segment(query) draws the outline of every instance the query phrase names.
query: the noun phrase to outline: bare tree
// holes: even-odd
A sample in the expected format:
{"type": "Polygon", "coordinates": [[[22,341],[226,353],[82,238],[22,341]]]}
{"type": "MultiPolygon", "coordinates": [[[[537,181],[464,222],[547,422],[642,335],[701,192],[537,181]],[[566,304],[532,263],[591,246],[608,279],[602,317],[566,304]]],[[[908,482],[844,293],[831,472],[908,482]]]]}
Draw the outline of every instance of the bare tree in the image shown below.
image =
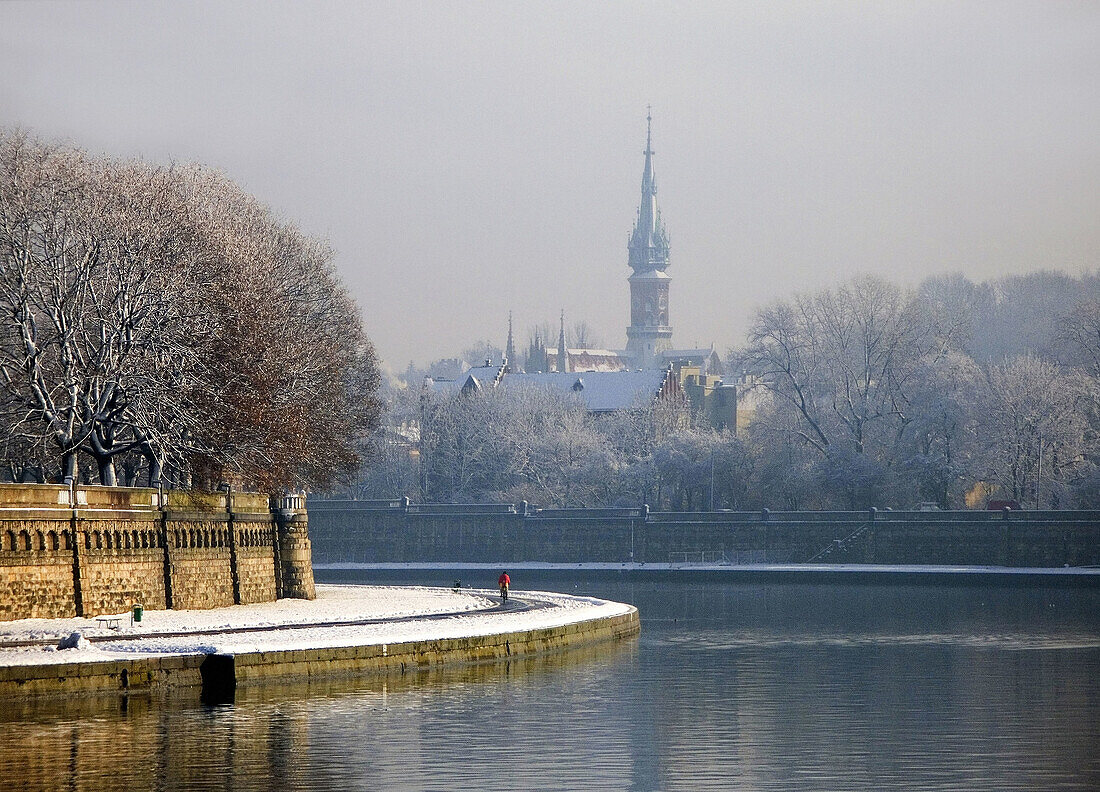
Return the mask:
{"type": "Polygon", "coordinates": [[[1096,451],[1096,437],[1089,425],[1088,416],[1095,413],[1096,390],[1077,372],[1062,370],[1053,364],[1028,355],[1005,361],[989,369],[979,412],[978,429],[983,447],[986,479],[997,485],[1002,493],[1025,504],[1057,507],[1065,503],[1067,493],[1075,481],[1091,473],[1089,454],[1096,451]]]}
{"type": "Polygon", "coordinates": [[[905,448],[900,472],[914,485],[916,497],[922,501],[934,501],[944,509],[963,505],[966,489],[972,484],[977,453],[978,402],[983,391],[984,376],[979,366],[967,355],[957,352],[924,361],[910,399],[910,422],[906,431],[905,448]]]}
{"type": "Polygon", "coordinates": [[[1086,299],[1077,303],[1070,312],[1059,319],[1056,330],[1056,341],[1065,353],[1065,357],[1070,364],[1082,366],[1089,375],[1095,379],[1100,379],[1100,299],[1086,299]]]}
{"type": "Polygon", "coordinates": [[[757,313],[750,332],[750,344],[743,357],[752,371],[757,374],[778,401],[797,416],[795,431],[800,440],[824,456],[838,443],[861,454],[893,446],[909,419],[908,401],[922,358],[946,351],[924,320],[924,313],[897,288],[876,278],[858,278],[840,288],[773,305],[757,313]]]}
{"type": "Polygon", "coordinates": [[[196,168],[187,173],[194,201],[193,212],[204,233],[205,265],[219,274],[204,294],[203,307],[214,326],[203,360],[213,377],[195,393],[208,420],[196,431],[207,451],[198,457],[199,470],[208,481],[235,476],[267,489],[318,487],[357,470],[361,445],[380,420],[379,375],[374,350],[363,334],[356,306],[335,276],[330,248],[273,217],[268,209],[220,174],[196,168]]]}
{"type": "Polygon", "coordinates": [[[78,455],[93,458],[101,484],[116,484],[115,459],[133,460],[135,454],[147,459],[150,484],[159,485],[168,466],[173,482],[186,485],[195,469],[209,480],[231,477],[263,488],[304,487],[329,481],[356,466],[360,440],[377,423],[377,365],[353,304],[335,277],[328,249],[284,223],[222,176],[198,168],[182,169],[92,159],[81,152],[32,140],[23,132],[0,133],[0,305],[9,318],[0,329],[0,408],[8,418],[5,440],[9,451],[30,455],[52,446],[65,476],[76,476],[78,455]]]}
{"type": "Polygon", "coordinates": [[[570,346],[580,348],[603,348],[604,342],[595,330],[587,322],[582,320],[573,323],[567,330],[567,342],[570,346]]]}
{"type": "Polygon", "coordinates": [[[48,436],[60,454],[63,475],[75,476],[78,452],[85,449],[97,460],[101,482],[114,484],[113,457],[138,446],[134,431],[153,436],[150,397],[163,407],[162,390],[185,368],[193,327],[183,328],[184,306],[193,280],[178,277],[181,260],[188,256],[187,240],[180,239],[173,221],[178,203],[171,171],[149,167],[113,167],[71,151],[29,140],[22,132],[0,138],[4,191],[0,198],[3,227],[0,300],[10,318],[0,350],[0,369],[9,402],[18,403],[23,419],[15,428],[25,442],[48,436]]]}

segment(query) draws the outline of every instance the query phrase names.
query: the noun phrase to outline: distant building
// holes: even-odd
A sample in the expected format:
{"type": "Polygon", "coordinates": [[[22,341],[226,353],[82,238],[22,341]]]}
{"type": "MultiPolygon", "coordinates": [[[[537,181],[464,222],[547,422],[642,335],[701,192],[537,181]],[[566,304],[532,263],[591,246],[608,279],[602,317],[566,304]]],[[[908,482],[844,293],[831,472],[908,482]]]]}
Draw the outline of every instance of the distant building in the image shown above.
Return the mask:
{"type": "Polygon", "coordinates": [[[679,379],[671,369],[653,369],[637,371],[610,371],[510,373],[504,363],[471,368],[456,380],[425,379],[424,390],[426,399],[433,395],[448,396],[460,393],[471,395],[491,389],[528,386],[539,387],[578,397],[591,413],[602,414],[631,409],[661,401],[678,406],[685,402],[679,379]]]}
{"type": "Polygon", "coordinates": [[[578,394],[593,413],[627,409],[649,398],[683,402],[717,430],[737,431],[748,425],[765,395],[764,388],[746,373],[735,383],[724,383],[721,359],[713,347],[673,349],[669,298],[671,278],[666,272],[670,263],[670,243],[657,206],[652,144],[652,117],[647,112],[647,131],[639,209],[628,244],[630,311],[626,348],[622,350],[570,347],[566,343],[564,311],[561,314],[557,344],[536,332],[529,344],[521,372],[518,363],[510,312],[504,360],[497,364],[487,361],[483,366],[436,372],[425,382],[425,393],[471,393],[501,386],[533,384],[578,394]]]}
{"type": "Polygon", "coordinates": [[[706,373],[705,367],[694,365],[683,365],[677,370],[681,385],[695,415],[704,419],[707,424],[719,431],[727,430],[732,432],[736,430],[736,387],[725,386],[720,376],[706,373]]]}
{"type": "MultiPolygon", "coordinates": [[[[683,352],[713,354],[713,350],[671,350],[672,329],[669,318],[669,290],[671,279],[665,271],[669,265],[669,239],[662,222],[656,199],[657,188],[653,170],[651,138],[651,115],[647,115],[647,138],[638,213],[628,244],[628,264],[633,271],[628,280],[630,291],[630,324],[627,329],[627,344],[624,350],[569,348],[565,344],[564,315],[557,345],[552,347],[537,334],[530,345],[524,370],[528,373],[643,370],[664,369],[681,358],[683,352]]],[[[693,363],[701,364],[696,355],[689,355],[693,363]]]]}
{"type": "Polygon", "coordinates": [[[635,368],[655,368],[662,364],[662,353],[671,347],[672,330],[669,317],[669,290],[671,278],[666,273],[669,263],[669,239],[662,222],[656,199],[657,188],[653,170],[651,138],[651,115],[647,115],[647,139],[638,216],[628,246],[628,263],[633,271],[629,279],[630,289],[630,325],[627,329],[627,341],[626,354],[631,358],[635,368]]]}
{"type": "Polygon", "coordinates": [[[627,360],[619,353],[612,350],[593,348],[566,348],[566,365],[565,372],[616,372],[628,370],[627,360]]]}
{"type": "Polygon", "coordinates": [[[465,392],[478,391],[495,388],[499,383],[506,373],[507,367],[505,361],[495,365],[492,360],[487,360],[484,365],[476,367],[469,367],[458,377],[452,379],[444,378],[426,377],[424,383],[424,393],[434,393],[444,395],[450,395],[460,391],[465,392]]]}
{"type": "Polygon", "coordinates": [[[505,376],[501,383],[504,388],[523,386],[544,387],[567,395],[572,394],[580,398],[590,413],[601,414],[633,409],[658,402],[664,402],[678,406],[683,403],[683,394],[677,377],[669,370],[650,369],[638,371],[604,371],[533,373],[514,374],[505,376]]]}
{"type": "Polygon", "coordinates": [[[704,418],[711,427],[719,431],[744,432],[754,420],[759,409],[770,396],[763,382],[753,375],[744,372],[734,383],[728,383],[720,376],[708,373],[704,367],[685,365],[677,369],[683,390],[695,414],[704,418]]]}
{"type": "Polygon", "coordinates": [[[578,348],[564,346],[564,315],[563,314],[558,346],[548,349],[537,333],[529,346],[527,358],[524,368],[524,373],[611,372],[628,370],[630,360],[619,351],[596,348],[578,348]]]}
{"type": "Polygon", "coordinates": [[[712,345],[708,348],[690,349],[666,349],[661,354],[662,367],[672,366],[677,371],[685,367],[698,367],[703,374],[720,377],[723,373],[723,367],[720,357],[712,345]]]}

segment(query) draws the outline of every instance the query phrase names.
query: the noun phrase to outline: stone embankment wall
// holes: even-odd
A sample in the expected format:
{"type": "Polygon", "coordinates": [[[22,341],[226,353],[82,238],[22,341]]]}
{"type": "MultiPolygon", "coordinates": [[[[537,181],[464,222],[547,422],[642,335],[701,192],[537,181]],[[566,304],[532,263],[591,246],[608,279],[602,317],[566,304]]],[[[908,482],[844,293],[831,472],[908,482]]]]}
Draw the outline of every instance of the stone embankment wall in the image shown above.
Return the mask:
{"type": "Polygon", "coordinates": [[[560,626],[456,638],[318,648],[305,648],[239,653],[232,655],[136,655],[134,659],[0,667],[0,699],[37,695],[66,695],[111,691],[136,691],[163,688],[200,688],[217,701],[231,701],[237,685],[275,679],[284,681],[393,672],[422,671],[452,664],[505,660],[554,652],[600,643],[631,638],[640,632],[639,612],[632,607],[628,613],[576,622],[560,626]]]}
{"type": "Polygon", "coordinates": [[[301,498],[290,498],[272,510],[268,496],[255,493],[203,493],[152,489],[0,484],[0,620],[84,616],[123,612],[138,603],[147,608],[198,609],[273,600],[278,596],[314,598],[307,516],[301,498]]]}
{"type": "Polygon", "coordinates": [[[521,504],[488,504],[468,505],[412,504],[405,501],[309,501],[313,555],[318,562],[625,562],[727,561],[731,563],[850,563],[980,565],[1019,567],[1091,566],[1100,564],[1100,512],[1095,511],[775,512],[658,513],[645,509],[594,509],[532,510],[521,504]]]}

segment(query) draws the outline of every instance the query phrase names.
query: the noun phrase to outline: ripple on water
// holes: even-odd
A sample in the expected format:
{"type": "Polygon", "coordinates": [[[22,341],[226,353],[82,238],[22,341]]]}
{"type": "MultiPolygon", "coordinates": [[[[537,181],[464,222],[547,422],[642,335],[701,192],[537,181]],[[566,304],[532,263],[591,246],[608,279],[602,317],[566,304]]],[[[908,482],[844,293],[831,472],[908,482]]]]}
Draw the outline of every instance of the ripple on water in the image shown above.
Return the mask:
{"type": "Polygon", "coordinates": [[[753,649],[816,647],[896,647],[945,646],[1012,651],[1037,650],[1079,650],[1100,648],[1100,636],[1089,634],[1063,635],[1007,633],[964,634],[960,633],[854,634],[789,634],[759,631],[703,631],[666,635],[653,638],[647,637],[647,641],[688,651],[717,651],[753,649]]]}

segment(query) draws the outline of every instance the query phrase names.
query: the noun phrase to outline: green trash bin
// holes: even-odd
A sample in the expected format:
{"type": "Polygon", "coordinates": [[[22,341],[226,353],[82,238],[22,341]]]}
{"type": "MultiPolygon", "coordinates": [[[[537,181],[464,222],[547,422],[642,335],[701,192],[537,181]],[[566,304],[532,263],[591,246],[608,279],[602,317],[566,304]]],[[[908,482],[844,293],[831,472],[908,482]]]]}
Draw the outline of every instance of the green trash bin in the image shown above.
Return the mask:
{"type": "Polygon", "coordinates": [[[143,606],[140,604],[136,604],[133,606],[132,617],[134,622],[137,623],[142,621],[143,613],[143,606]]]}

